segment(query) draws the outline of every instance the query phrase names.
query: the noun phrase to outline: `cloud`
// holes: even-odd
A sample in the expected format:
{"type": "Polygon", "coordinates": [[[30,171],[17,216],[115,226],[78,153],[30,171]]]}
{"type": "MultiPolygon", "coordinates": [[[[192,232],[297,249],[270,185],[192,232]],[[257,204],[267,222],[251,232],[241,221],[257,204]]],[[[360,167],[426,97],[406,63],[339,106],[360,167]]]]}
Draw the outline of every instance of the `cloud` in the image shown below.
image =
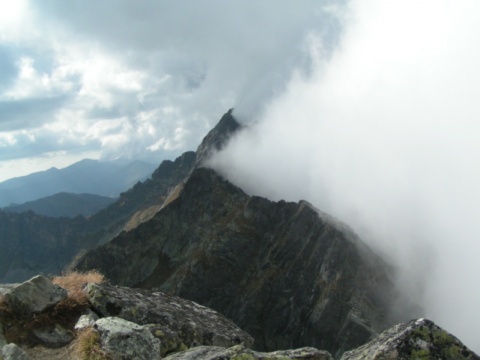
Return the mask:
{"type": "Polygon", "coordinates": [[[63,106],[68,101],[68,97],[62,97],[50,98],[31,98],[24,100],[20,100],[0,101],[0,112],[3,116],[0,120],[0,132],[8,132],[25,128],[33,129],[40,126],[44,123],[51,121],[52,118],[57,109],[63,106]]]}
{"type": "Polygon", "coordinates": [[[284,92],[269,103],[263,115],[256,124],[236,137],[223,152],[216,155],[211,164],[236,184],[250,192],[276,199],[286,198],[290,200],[309,199],[317,207],[332,214],[351,225],[369,244],[399,268],[399,283],[405,292],[425,305],[427,316],[454,333],[473,349],[480,351],[476,330],[480,315],[480,289],[477,278],[480,231],[480,165],[476,158],[480,151],[477,136],[480,132],[478,97],[480,90],[479,72],[480,48],[479,4],[474,1],[405,1],[393,3],[374,0],[351,1],[345,16],[345,31],[336,52],[323,58],[321,40],[312,43],[311,52],[314,69],[310,77],[301,71],[295,72],[284,92]]]}
{"type": "Polygon", "coordinates": [[[130,156],[139,158],[157,154],[157,161],[168,153],[170,158],[183,151],[195,148],[203,136],[230,107],[237,106],[247,119],[262,111],[265,101],[281,92],[294,67],[308,68],[305,34],[315,33],[327,40],[331,49],[336,43],[340,29],[335,10],[343,6],[344,1],[324,1],[304,0],[293,3],[286,1],[267,1],[257,4],[237,0],[226,3],[218,0],[191,2],[144,1],[139,3],[123,0],[114,3],[87,3],[75,0],[68,2],[52,0],[43,2],[23,1],[12,11],[12,21],[2,23],[0,60],[10,66],[2,76],[9,81],[0,91],[4,111],[1,131],[8,132],[8,136],[16,136],[16,130],[32,132],[34,127],[42,127],[42,131],[51,131],[52,141],[60,145],[76,138],[79,146],[85,144],[85,151],[95,151],[102,157],[130,156]],[[108,127],[119,132],[107,134],[101,131],[81,133],[82,129],[103,129],[108,121],[112,123],[108,127]],[[55,99],[66,101],[55,104],[55,99]],[[176,109],[168,113],[164,109],[176,109]]]}

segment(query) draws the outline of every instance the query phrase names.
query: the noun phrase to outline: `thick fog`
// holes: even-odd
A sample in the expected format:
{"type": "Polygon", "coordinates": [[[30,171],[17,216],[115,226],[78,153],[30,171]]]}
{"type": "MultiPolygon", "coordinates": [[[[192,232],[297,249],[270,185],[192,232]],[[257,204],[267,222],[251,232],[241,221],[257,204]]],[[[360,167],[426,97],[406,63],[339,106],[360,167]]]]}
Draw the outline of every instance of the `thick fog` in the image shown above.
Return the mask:
{"type": "Polygon", "coordinates": [[[253,119],[244,116],[241,105],[233,112],[250,127],[232,140],[226,149],[212,158],[211,165],[248,192],[272,198],[292,200],[307,199],[315,206],[349,224],[373,248],[399,268],[398,285],[425,306],[425,315],[457,336],[475,351],[480,352],[478,325],[480,321],[480,262],[480,78],[480,3],[474,0],[446,1],[403,1],[360,0],[351,2],[347,10],[339,14],[345,30],[334,54],[325,53],[322,39],[309,34],[309,55],[314,68],[308,73],[300,68],[292,73],[286,90],[269,102],[263,112],[253,119]]]}

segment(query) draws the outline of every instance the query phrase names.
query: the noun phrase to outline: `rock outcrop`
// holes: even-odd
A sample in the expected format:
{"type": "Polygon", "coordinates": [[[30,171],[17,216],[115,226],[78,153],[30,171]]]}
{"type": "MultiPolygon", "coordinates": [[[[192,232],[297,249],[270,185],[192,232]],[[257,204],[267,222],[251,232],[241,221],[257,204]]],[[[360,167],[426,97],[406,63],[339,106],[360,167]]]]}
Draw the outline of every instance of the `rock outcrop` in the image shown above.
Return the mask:
{"type": "Polygon", "coordinates": [[[162,344],[162,354],[199,345],[210,345],[227,347],[242,343],[249,347],[254,343],[250,335],[241,330],[232,322],[213,310],[184,299],[168,295],[156,290],[149,290],[133,289],[122,287],[116,287],[106,284],[90,284],[86,289],[89,300],[93,310],[102,317],[117,317],[141,325],[147,325],[155,336],[159,338],[162,344]]]}
{"type": "Polygon", "coordinates": [[[192,173],[179,196],[148,222],[129,232],[123,233],[109,243],[85,255],[78,264],[78,270],[100,269],[114,284],[147,288],[158,287],[164,291],[192,300],[221,312],[255,338],[255,348],[259,350],[285,349],[312,346],[330,351],[337,356],[346,350],[359,346],[392,324],[394,320],[389,318],[389,305],[396,294],[392,283],[389,279],[390,269],[381,259],[370,251],[349,228],[303,201],[298,203],[274,202],[258,197],[251,197],[209,169],[199,168],[192,173]]]}
{"type": "MultiPolygon", "coordinates": [[[[98,284],[92,283],[85,285],[82,297],[66,298],[55,296],[59,291],[58,286],[51,284],[50,280],[38,276],[14,287],[10,290],[29,288],[32,283],[49,283],[41,286],[48,289],[43,292],[36,291],[22,292],[22,296],[13,296],[0,299],[0,349],[9,343],[16,343],[23,346],[30,345],[44,346],[50,348],[60,348],[72,342],[75,331],[82,333],[90,328],[99,334],[99,348],[112,359],[152,359],[199,345],[229,347],[239,344],[251,347],[254,339],[232,322],[217,312],[188,300],[165,294],[157,290],[146,290],[117,287],[104,283],[98,284]],[[25,304],[39,304],[37,297],[42,299],[42,306],[29,307],[27,312],[25,304]],[[46,305],[45,297],[50,299],[46,305]]],[[[60,293],[67,292],[61,288],[60,293]]]]}
{"type": "Polygon", "coordinates": [[[206,346],[201,346],[171,355],[165,358],[165,360],[286,360],[290,359],[303,360],[333,360],[332,356],[327,352],[318,350],[314,348],[304,348],[292,350],[278,351],[266,353],[256,352],[249,349],[241,345],[237,345],[227,349],[218,347],[206,346]]]}
{"type": "Polygon", "coordinates": [[[101,347],[105,352],[108,358],[119,360],[129,360],[133,359],[144,360],[152,360],[161,358],[160,351],[160,340],[154,337],[148,328],[116,317],[108,317],[97,320],[93,326],[95,330],[99,332],[101,337],[101,347]]]}
{"type": "Polygon", "coordinates": [[[354,350],[346,352],[340,360],[352,360],[411,359],[433,359],[456,360],[464,359],[475,360],[479,360],[480,357],[471,351],[455,337],[436,325],[431,321],[424,319],[420,319],[397,325],[385,331],[372,341],[354,350]]]}
{"type": "Polygon", "coordinates": [[[6,302],[12,309],[16,313],[22,316],[27,317],[40,313],[56,304],[67,297],[67,291],[59,286],[54,284],[47,278],[41,275],[39,275],[25,282],[15,286],[5,293],[4,297],[6,302]]]}
{"type": "Polygon", "coordinates": [[[202,166],[205,161],[211,156],[213,152],[221,150],[226,144],[233,134],[239,131],[242,127],[233,116],[233,109],[231,109],[225,114],[224,114],[216,126],[206,135],[197,149],[196,154],[196,166],[202,166]]]}
{"type": "MultiPolygon", "coordinates": [[[[210,309],[187,300],[165,294],[157,290],[144,290],[113,286],[107,283],[85,285],[82,297],[69,291],[69,298],[61,300],[39,312],[31,313],[29,318],[15,312],[24,308],[0,299],[0,359],[23,360],[72,358],[75,353],[78,358],[106,358],[116,360],[138,359],[203,360],[333,360],[329,352],[310,347],[262,352],[251,350],[252,338],[223,316],[210,309]],[[90,319],[84,326],[78,326],[81,313],[90,319]],[[75,331],[78,336],[73,345],[69,344],[73,340],[75,331]]],[[[420,319],[392,327],[367,344],[343,354],[342,360],[413,359],[480,360],[478,356],[461,343],[458,339],[428,320],[420,319]]],[[[38,292],[30,292],[31,297],[37,296],[38,292]]],[[[29,283],[38,282],[38,277],[29,283]]],[[[12,288],[17,288],[26,284],[21,284],[12,288]]],[[[36,302],[32,299],[28,303],[36,302]]]]}

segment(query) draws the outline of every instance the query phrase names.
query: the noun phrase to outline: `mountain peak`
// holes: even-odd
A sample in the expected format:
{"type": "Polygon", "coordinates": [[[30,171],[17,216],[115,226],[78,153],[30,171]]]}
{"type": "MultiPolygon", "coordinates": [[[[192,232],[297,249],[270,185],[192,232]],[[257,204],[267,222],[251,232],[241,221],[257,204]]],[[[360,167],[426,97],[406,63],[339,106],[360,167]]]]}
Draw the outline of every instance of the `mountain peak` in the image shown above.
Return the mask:
{"type": "Polygon", "coordinates": [[[217,124],[204,138],[202,142],[197,149],[197,159],[196,164],[201,166],[208,157],[215,151],[221,150],[226,144],[233,134],[243,127],[235,118],[233,115],[233,108],[226,112],[217,124]]]}

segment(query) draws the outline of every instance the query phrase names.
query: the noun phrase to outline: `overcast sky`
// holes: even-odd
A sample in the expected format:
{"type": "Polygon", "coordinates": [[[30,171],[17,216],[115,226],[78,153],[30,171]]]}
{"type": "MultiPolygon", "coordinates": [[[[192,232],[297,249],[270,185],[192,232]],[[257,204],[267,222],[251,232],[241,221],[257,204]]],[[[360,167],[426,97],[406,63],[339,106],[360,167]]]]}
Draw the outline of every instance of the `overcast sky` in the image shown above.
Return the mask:
{"type": "Polygon", "coordinates": [[[183,151],[194,150],[204,135],[229,108],[234,107],[247,118],[251,118],[273,94],[280,93],[294,68],[308,69],[310,60],[307,52],[309,34],[315,33],[326,39],[324,47],[333,47],[340,32],[341,23],[337,14],[343,2],[306,0],[292,2],[274,0],[258,2],[238,0],[166,1],[140,1],[122,0],[110,1],[50,0],[40,1],[18,0],[0,0],[0,180],[55,166],[62,167],[83,158],[111,159],[121,157],[144,158],[158,163],[165,158],[172,159],[183,151]]]}

